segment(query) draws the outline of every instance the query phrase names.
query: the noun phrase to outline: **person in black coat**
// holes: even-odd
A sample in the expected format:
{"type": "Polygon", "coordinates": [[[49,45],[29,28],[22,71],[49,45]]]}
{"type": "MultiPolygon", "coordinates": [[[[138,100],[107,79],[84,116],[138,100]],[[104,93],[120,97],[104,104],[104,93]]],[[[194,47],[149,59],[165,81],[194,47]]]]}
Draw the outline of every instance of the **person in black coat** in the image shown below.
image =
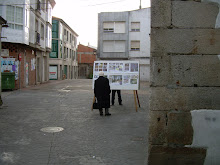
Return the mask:
{"type": "Polygon", "coordinates": [[[95,81],[94,88],[94,92],[95,96],[97,99],[98,106],[99,108],[100,116],[103,116],[103,112],[102,108],[105,108],[105,116],[108,116],[112,114],[109,113],[110,103],[110,94],[111,92],[108,78],[105,78],[104,76],[104,72],[100,72],[99,74],[99,78],[96,80],[95,81]]]}

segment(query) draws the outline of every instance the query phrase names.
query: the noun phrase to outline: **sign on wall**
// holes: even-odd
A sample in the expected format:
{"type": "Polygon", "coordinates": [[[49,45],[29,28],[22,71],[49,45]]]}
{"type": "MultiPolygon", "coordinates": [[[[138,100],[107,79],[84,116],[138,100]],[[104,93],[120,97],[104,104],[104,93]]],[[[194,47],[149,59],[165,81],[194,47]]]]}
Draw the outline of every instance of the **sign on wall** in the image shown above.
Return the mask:
{"type": "Polygon", "coordinates": [[[99,72],[103,71],[105,75],[109,80],[111,90],[138,90],[139,88],[139,62],[137,61],[94,61],[93,72],[93,90],[94,88],[94,82],[99,76],[99,72]]]}
{"type": "Polygon", "coordinates": [[[1,58],[1,72],[15,72],[16,68],[15,62],[15,58],[1,58]]]}
{"type": "Polygon", "coordinates": [[[9,57],[9,49],[2,49],[1,56],[2,57],[9,57]]]}
{"type": "Polygon", "coordinates": [[[49,66],[49,79],[52,80],[57,80],[58,78],[58,74],[57,73],[58,71],[57,66],[49,66]]]}

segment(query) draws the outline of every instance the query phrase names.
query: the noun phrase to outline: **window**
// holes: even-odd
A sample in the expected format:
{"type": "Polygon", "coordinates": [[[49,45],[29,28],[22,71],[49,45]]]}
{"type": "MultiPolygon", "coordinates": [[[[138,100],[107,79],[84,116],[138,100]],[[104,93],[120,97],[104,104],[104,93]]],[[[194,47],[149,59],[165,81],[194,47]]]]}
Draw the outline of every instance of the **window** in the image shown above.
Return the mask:
{"type": "Polygon", "coordinates": [[[72,41],[72,37],[70,32],[70,44],[72,41]]]}
{"type": "Polygon", "coordinates": [[[103,25],[103,29],[104,33],[125,33],[125,22],[104,22],[103,25]]]}
{"type": "Polygon", "coordinates": [[[50,58],[58,58],[58,40],[52,40],[52,50],[50,54],[50,58]]]}
{"type": "Polygon", "coordinates": [[[65,28],[64,31],[64,41],[68,41],[68,32],[65,28]]]}
{"type": "Polygon", "coordinates": [[[104,22],[103,24],[103,28],[104,32],[108,32],[113,33],[114,31],[114,22],[104,22]]]}
{"type": "Polygon", "coordinates": [[[70,60],[72,56],[72,51],[73,50],[69,49],[69,56],[70,60]]]}
{"type": "Polygon", "coordinates": [[[114,34],[115,33],[125,33],[125,22],[115,22],[114,34]]]}
{"type": "Polygon", "coordinates": [[[45,11],[46,7],[46,3],[45,0],[41,0],[41,5],[40,5],[42,10],[45,11]]]}
{"type": "Polygon", "coordinates": [[[67,42],[68,40],[69,32],[67,30],[67,42]]]}
{"type": "Polygon", "coordinates": [[[64,47],[64,59],[66,59],[66,47],[64,47]]]}
{"type": "Polygon", "coordinates": [[[103,52],[125,52],[125,41],[104,41],[103,44],[103,52]]]}
{"type": "Polygon", "coordinates": [[[41,36],[41,39],[44,39],[44,26],[41,22],[41,34],[40,32],[41,36]]]}
{"type": "Polygon", "coordinates": [[[46,35],[45,36],[47,40],[48,38],[48,32],[49,30],[47,25],[46,27],[46,35]]]}
{"type": "Polygon", "coordinates": [[[38,20],[35,20],[35,29],[38,33],[38,20]]]}
{"type": "Polygon", "coordinates": [[[52,52],[58,52],[58,40],[53,40],[52,43],[52,52]]]}
{"type": "Polygon", "coordinates": [[[41,6],[41,0],[37,0],[37,10],[40,10],[41,6]]]}
{"type": "Polygon", "coordinates": [[[74,51],[72,49],[72,58],[73,62],[75,58],[74,54],[74,51]]]}
{"type": "Polygon", "coordinates": [[[67,55],[67,59],[68,57],[69,49],[67,47],[67,54],[66,52],[67,55]]]}
{"type": "Polygon", "coordinates": [[[131,50],[134,51],[139,51],[140,49],[140,41],[131,41],[131,50]]]}
{"type": "Polygon", "coordinates": [[[6,19],[8,22],[9,28],[20,30],[23,30],[23,9],[22,7],[8,6],[7,5],[6,14],[6,19]]]}
{"type": "Polygon", "coordinates": [[[139,33],[140,29],[140,22],[131,22],[131,31],[135,32],[136,31],[137,32],[138,31],[139,33]]]}

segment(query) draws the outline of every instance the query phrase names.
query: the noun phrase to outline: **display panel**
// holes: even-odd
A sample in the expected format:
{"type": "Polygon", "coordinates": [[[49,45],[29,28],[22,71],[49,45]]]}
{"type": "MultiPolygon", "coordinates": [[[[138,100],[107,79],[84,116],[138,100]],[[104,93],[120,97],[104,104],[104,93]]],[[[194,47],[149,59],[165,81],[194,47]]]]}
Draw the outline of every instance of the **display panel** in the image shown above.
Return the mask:
{"type": "Polygon", "coordinates": [[[94,61],[93,74],[93,90],[94,88],[94,82],[99,76],[99,72],[103,71],[105,75],[109,80],[111,90],[138,90],[139,88],[139,62],[137,61],[94,61]]]}

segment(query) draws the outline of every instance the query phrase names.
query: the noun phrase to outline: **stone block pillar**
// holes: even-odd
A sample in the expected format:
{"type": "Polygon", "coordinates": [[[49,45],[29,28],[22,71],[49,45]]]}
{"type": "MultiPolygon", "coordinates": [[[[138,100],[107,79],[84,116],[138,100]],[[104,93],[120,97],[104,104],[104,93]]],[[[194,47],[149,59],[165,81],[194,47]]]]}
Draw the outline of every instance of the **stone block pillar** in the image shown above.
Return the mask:
{"type": "Polygon", "coordinates": [[[220,54],[220,29],[216,29],[216,21],[219,11],[218,3],[201,2],[201,0],[151,0],[151,77],[150,84],[151,88],[150,105],[149,148],[148,165],[181,165],[188,164],[199,165],[203,164],[206,156],[206,148],[195,148],[189,146],[192,144],[194,132],[192,125],[191,110],[205,109],[220,110],[220,61],[218,57],[220,54]]]}

